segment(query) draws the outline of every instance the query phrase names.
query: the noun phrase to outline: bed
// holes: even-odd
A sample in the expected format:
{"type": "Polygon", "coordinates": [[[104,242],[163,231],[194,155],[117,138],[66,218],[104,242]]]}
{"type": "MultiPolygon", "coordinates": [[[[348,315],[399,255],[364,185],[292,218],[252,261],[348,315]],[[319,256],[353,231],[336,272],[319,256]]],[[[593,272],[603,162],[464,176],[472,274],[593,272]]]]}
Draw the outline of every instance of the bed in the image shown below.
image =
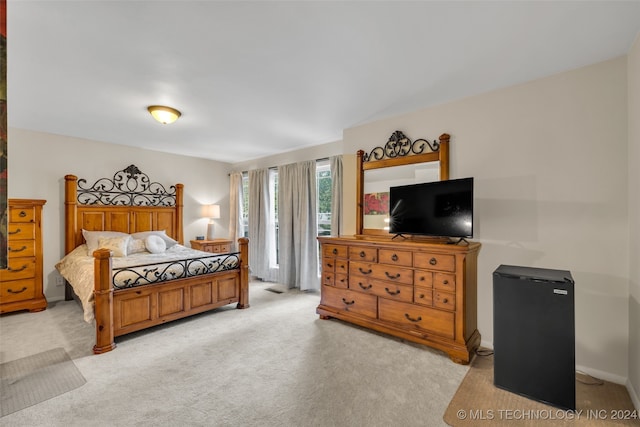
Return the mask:
{"type": "Polygon", "coordinates": [[[95,318],[96,341],[92,352],[99,354],[114,350],[116,337],[234,303],[238,309],[248,308],[248,238],[238,239],[238,252],[215,254],[199,251],[183,246],[183,184],[177,184],[168,188],[152,180],[133,164],[108,178],[100,178],[91,185],[73,175],[65,175],[65,257],[55,266],[66,280],[65,299],[79,299],[83,306],[85,320],[92,322],[95,318]]]}

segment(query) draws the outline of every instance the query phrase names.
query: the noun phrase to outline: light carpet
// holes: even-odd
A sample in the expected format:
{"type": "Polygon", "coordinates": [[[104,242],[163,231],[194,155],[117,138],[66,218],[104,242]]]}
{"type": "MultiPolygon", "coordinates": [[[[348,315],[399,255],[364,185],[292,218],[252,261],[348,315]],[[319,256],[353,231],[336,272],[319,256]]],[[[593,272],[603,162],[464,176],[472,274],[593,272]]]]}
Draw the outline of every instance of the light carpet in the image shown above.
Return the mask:
{"type": "Polygon", "coordinates": [[[70,391],[82,385],[87,382],[63,348],[56,348],[8,362],[0,364],[0,417],[4,416],[70,391]]]}
{"type": "Polygon", "coordinates": [[[92,325],[83,322],[81,308],[74,302],[57,302],[41,313],[18,313],[0,317],[0,362],[63,346],[87,381],[82,387],[3,417],[0,424],[15,426],[361,426],[446,426],[442,415],[469,367],[454,363],[442,352],[373,332],[335,320],[321,320],[315,312],[320,294],[288,290],[281,295],[267,290],[271,283],[252,282],[250,286],[250,308],[238,311],[233,305],[116,339],[117,349],[101,355],[91,354],[95,331],[92,325]]]}
{"type": "Polygon", "coordinates": [[[450,426],[485,426],[494,425],[526,427],[547,426],[586,426],[591,427],[620,426],[639,426],[638,412],[634,407],[627,390],[624,386],[605,381],[601,383],[581,374],[576,375],[580,381],[576,381],[576,412],[566,411],[496,387],[493,382],[493,356],[476,356],[468,372],[446,411],[444,419],[450,426]]]}

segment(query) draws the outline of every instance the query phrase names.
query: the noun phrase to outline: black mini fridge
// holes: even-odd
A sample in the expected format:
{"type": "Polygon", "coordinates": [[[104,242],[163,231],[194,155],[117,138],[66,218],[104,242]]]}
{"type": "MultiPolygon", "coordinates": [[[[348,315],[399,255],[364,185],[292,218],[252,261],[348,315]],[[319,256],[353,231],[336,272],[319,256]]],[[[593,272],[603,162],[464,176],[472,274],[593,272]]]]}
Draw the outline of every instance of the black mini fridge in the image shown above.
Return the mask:
{"type": "Polygon", "coordinates": [[[569,271],[505,265],[501,265],[493,272],[494,336],[494,384],[498,387],[559,408],[575,411],[575,330],[574,281],[569,271]]]}

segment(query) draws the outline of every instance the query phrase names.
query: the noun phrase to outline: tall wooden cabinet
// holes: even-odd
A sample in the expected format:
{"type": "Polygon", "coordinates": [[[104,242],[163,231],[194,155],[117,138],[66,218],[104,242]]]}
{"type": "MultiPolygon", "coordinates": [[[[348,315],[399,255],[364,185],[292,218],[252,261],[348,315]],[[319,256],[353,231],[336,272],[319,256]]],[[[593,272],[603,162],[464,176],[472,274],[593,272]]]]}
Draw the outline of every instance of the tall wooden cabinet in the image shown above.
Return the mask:
{"type": "Polygon", "coordinates": [[[322,256],[321,301],[317,311],[321,318],[335,318],[374,330],[445,351],[454,362],[465,364],[469,363],[473,353],[480,343],[480,335],[477,329],[477,257],[480,247],[480,243],[457,244],[435,243],[416,240],[395,241],[386,236],[361,236],[348,237],[319,237],[322,256]]]}
{"type": "Polygon", "coordinates": [[[41,226],[42,210],[45,200],[22,199],[9,199],[8,232],[8,268],[0,271],[0,313],[22,310],[28,310],[32,312],[41,311],[47,308],[47,302],[43,292],[43,251],[41,226]]]}

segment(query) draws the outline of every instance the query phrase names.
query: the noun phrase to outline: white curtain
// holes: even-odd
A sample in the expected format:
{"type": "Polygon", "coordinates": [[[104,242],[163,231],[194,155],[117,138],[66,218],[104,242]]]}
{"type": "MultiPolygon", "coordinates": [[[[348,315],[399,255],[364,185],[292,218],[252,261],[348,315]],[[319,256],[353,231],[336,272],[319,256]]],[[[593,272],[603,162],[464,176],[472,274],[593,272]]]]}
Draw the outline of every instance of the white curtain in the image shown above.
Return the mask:
{"type": "Polygon", "coordinates": [[[342,190],[343,186],[343,174],[342,155],[330,157],[330,165],[332,185],[331,216],[331,235],[338,236],[342,234],[341,224],[342,214],[342,200],[343,194],[342,190]]]}
{"type": "Polygon", "coordinates": [[[318,274],[318,260],[316,190],[316,161],[307,161],[278,167],[278,174],[279,262],[279,282],[291,288],[298,288],[302,290],[318,290],[320,286],[318,274]]]}
{"type": "Polygon", "coordinates": [[[237,251],[238,247],[237,242],[239,238],[244,236],[244,228],[242,220],[243,212],[243,197],[242,174],[241,172],[234,172],[230,174],[230,211],[229,234],[232,241],[232,251],[237,251]]]}
{"type": "Polygon", "coordinates": [[[248,214],[249,228],[249,259],[251,274],[265,281],[277,281],[277,276],[274,213],[274,207],[271,201],[272,188],[269,177],[270,173],[269,169],[249,170],[249,210],[248,214]]]}

